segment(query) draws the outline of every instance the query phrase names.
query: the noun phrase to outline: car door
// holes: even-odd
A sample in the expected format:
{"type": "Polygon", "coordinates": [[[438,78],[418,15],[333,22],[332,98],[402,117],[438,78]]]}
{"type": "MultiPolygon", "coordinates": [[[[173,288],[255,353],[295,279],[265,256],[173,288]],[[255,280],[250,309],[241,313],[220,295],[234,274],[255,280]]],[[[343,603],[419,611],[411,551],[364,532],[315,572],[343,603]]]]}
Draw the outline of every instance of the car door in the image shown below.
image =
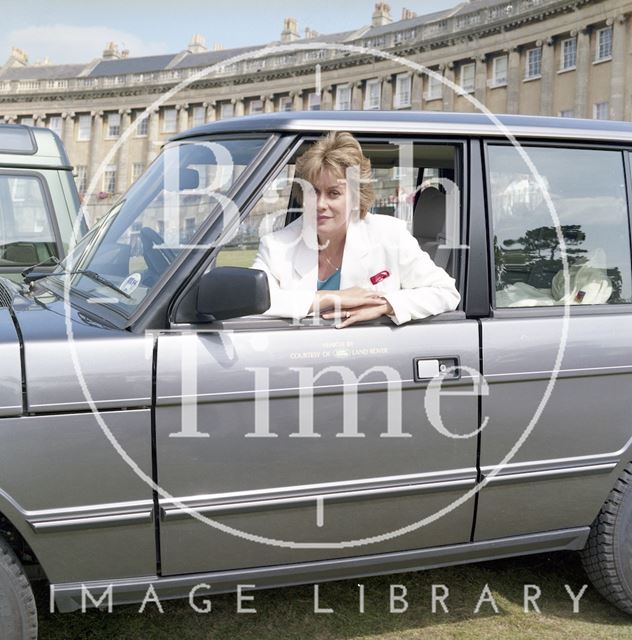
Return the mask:
{"type": "MultiPolygon", "coordinates": [[[[203,325],[175,325],[160,334],[157,342],[155,435],[160,504],[161,568],[163,575],[286,564],[431,547],[470,541],[475,501],[462,498],[476,483],[478,404],[475,385],[479,361],[479,325],[459,310],[397,327],[386,319],[338,330],[330,323],[309,318],[300,322],[256,316],[203,325]],[[442,383],[438,411],[427,397],[430,380],[444,368],[450,371],[442,383]]],[[[212,256],[215,265],[251,266],[256,250],[262,210],[269,214],[280,206],[269,190],[280,190],[286,210],[290,193],[288,180],[268,184],[242,222],[239,231],[212,256]]],[[[375,142],[374,157],[397,154],[400,175],[430,176],[437,181],[451,161],[454,178],[461,183],[465,163],[461,145],[427,145],[420,154],[413,147],[401,154],[401,141],[375,142]],[[403,157],[427,159],[425,167],[415,160],[415,172],[406,171],[403,157]]],[[[453,271],[463,283],[461,254],[454,251],[453,271]]],[[[276,174],[291,179],[292,160],[276,174]]],[[[465,198],[459,195],[458,212],[465,210],[465,198]]],[[[392,214],[398,215],[398,200],[394,200],[392,214]]],[[[382,179],[379,188],[394,187],[382,179]]],[[[402,217],[413,208],[402,206],[402,217]]]]}
{"type": "Polygon", "coordinates": [[[482,321],[483,371],[490,393],[482,398],[482,414],[489,420],[481,436],[481,469],[488,483],[479,494],[476,540],[542,532],[559,537],[562,547],[593,520],[614,482],[617,467],[628,458],[630,427],[630,311],[632,302],[628,203],[629,173],[627,153],[615,147],[593,144],[542,144],[523,147],[537,174],[533,172],[517,149],[509,145],[491,144],[487,146],[488,187],[495,273],[495,309],[492,317],[482,321]],[[568,289],[564,289],[563,256],[568,260],[568,289]],[[547,193],[554,208],[554,215],[546,204],[547,193]],[[565,315],[564,301],[570,305],[565,315]]]}

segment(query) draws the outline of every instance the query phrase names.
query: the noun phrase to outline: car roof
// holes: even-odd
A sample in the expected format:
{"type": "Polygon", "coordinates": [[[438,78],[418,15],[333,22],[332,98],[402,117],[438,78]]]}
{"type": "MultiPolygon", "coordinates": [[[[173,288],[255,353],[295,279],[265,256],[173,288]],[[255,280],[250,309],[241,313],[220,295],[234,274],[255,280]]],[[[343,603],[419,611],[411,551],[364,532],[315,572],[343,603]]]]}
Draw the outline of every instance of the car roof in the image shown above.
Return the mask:
{"type": "Polygon", "coordinates": [[[59,137],[50,129],[17,124],[0,124],[0,165],[11,165],[28,167],[33,166],[68,169],[70,164],[67,155],[59,137]]]}
{"type": "Polygon", "coordinates": [[[320,132],[334,130],[391,134],[425,134],[478,135],[505,137],[509,134],[519,137],[573,139],[589,139],[601,141],[632,141],[632,123],[614,121],[553,117],[495,114],[416,111],[296,111],[292,112],[279,112],[238,117],[212,122],[180,133],[171,140],[181,140],[198,136],[231,133],[280,132],[320,132]]]}

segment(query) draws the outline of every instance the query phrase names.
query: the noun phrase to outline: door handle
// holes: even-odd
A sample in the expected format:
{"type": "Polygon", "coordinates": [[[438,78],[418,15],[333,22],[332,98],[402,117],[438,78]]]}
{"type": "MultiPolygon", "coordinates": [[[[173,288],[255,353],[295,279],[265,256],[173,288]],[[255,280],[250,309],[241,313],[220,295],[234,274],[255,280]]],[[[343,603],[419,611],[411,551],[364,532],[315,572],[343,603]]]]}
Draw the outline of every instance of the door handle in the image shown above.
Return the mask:
{"type": "Polygon", "coordinates": [[[442,374],[446,380],[452,380],[460,378],[459,360],[458,357],[443,357],[439,358],[414,358],[413,365],[414,381],[421,382],[427,381],[442,374]]]}

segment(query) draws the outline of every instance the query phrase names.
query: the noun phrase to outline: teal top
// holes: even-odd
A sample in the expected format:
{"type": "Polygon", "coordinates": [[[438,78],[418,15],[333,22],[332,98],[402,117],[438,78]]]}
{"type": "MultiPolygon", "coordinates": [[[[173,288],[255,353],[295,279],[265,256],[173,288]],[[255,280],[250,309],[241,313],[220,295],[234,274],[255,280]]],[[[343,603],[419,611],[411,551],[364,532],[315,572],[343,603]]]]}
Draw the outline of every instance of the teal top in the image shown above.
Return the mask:
{"type": "Polygon", "coordinates": [[[323,280],[317,280],[317,290],[340,290],[340,270],[338,269],[331,274],[327,279],[323,280]]]}

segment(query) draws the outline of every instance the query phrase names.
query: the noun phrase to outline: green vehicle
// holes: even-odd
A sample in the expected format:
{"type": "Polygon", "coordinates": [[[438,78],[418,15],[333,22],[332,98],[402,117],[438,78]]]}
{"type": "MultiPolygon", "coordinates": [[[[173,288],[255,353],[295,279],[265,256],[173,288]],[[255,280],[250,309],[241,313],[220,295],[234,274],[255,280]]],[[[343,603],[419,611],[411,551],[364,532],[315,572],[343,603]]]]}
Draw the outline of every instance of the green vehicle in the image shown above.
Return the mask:
{"type": "Polygon", "coordinates": [[[62,258],[66,255],[73,232],[73,226],[80,207],[79,197],[72,174],[72,169],[62,143],[58,136],[48,129],[9,124],[2,124],[0,128],[0,275],[15,281],[20,281],[24,270],[36,264],[62,258]]]}

